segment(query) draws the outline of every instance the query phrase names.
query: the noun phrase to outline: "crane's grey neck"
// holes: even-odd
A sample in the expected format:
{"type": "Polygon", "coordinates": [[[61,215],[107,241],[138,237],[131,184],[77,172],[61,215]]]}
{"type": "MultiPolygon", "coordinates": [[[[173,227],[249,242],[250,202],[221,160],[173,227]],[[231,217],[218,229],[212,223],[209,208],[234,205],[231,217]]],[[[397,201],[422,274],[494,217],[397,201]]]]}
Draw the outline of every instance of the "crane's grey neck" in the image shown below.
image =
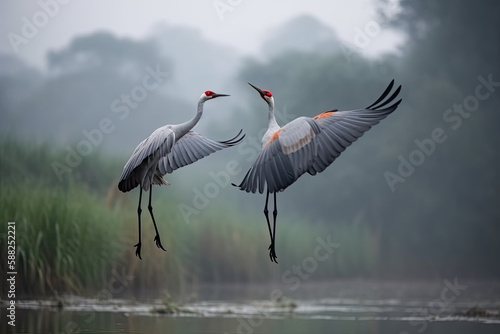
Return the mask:
{"type": "Polygon", "coordinates": [[[182,123],[177,126],[177,138],[179,138],[183,136],[193,128],[199,121],[203,113],[203,108],[205,101],[206,100],[200,100],[198,103],[197,112],[194,117],[186,122],[182,123]]]}
{"type": "Polygon", "coordinates": [[[274,99],[271,99],[268,104],[269,106],[269,110],[268,117],[269,125],[268,129],[278,130],[280,127],[277,122],[275,116],[275,110],[274,99]]]}

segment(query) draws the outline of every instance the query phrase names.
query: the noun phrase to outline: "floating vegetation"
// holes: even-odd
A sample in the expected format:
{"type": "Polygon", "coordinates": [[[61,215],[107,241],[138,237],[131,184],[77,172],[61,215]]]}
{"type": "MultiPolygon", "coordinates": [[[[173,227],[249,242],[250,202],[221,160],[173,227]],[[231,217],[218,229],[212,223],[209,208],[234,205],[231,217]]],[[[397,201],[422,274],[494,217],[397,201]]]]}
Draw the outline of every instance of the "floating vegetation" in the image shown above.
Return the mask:
{"type": "Polygon", "coordinates": [[[456,312],[455,315],[468,317],[479,318],[500,318],[500,311],[493,312],[477,306],[473,306],[465,311],[460,312],[456,312]]]}

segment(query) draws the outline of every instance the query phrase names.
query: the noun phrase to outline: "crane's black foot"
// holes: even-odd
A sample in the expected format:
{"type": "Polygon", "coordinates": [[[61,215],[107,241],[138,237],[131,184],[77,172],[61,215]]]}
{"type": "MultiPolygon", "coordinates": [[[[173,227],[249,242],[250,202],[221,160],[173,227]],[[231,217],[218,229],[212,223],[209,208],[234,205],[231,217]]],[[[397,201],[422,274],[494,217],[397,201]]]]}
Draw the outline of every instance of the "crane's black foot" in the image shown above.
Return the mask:
{"type": "Polygon", "coordinates": [[[161,249],[165,251],[166,251],[163,247],[161,243],[160,236],[157,234],[154,239],[155,243],[156,241],[156,246],[161,249]]]}
{"type": "Polygon", "coordinates": [[[278,263],[277,261],[277,257],[276,255],[274,243],[271,243],[271,244],[268,249],[269,249],[269,255],[272,262],[277,263],[278,263]]]}
{"type": "Polygon", "coordinates": [[[138,256],[142,261],[141,254],[141,242],[140,242],[135,245],[133,246],[136,247],[136,253],[135,251],[136,256],[138,256]]]}

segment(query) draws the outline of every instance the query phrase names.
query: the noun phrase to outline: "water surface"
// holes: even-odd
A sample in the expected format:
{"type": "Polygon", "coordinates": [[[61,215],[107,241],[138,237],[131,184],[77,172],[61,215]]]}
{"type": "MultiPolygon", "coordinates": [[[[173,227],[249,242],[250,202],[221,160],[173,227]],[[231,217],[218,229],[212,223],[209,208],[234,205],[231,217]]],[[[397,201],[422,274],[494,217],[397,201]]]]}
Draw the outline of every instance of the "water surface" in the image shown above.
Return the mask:
{"type": "Polygon", "coordinates": [[[100,300],[69,296],[63,299],[64,307],[58,307],[54,301],[28,300],[17,301],[15,329],[5,324],[5,307],[2,308],[2,332],[19,333],[329,333],[475,333],[500,333],[500,282],[461,282],[451,279],[431,282],[383,282],[347,281],[328,283],[310,283],[294,290],[285,285],[230,285],[202,286],[184,302],[180,303],[157,298],[100,300]]]}

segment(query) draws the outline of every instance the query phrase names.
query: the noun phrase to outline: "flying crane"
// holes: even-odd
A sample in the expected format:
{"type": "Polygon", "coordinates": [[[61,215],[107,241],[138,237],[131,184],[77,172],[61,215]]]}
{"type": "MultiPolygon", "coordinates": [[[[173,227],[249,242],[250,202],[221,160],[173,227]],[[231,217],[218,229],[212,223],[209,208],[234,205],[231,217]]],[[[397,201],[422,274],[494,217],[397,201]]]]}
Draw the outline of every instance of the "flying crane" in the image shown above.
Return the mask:
{"type": "Polygon", "coordinates": [[[230,96],[225,94],[218,94],[208,90],[201,95],[198,104],[197,112],[193,118],[184,123],[176,125],[166,125],[157,129],[138,145],[125,165],[118,186],[120,191],[127,192],[139,186],[138,223],[138,243],[133,247],[136,247],[136,254],[141,260],[141,207],[142,191],[149,191],[149,200],[148,207],[156,233],[154,240],[158,248],[165,250],[161,243],[160,237],[153,213],[152,203],[152,185],[165,185],[169,184],[162,176],[184,166],[188,165],[216,151],[236,145],[243,140],[242,130],[234,137],[226,141],[214,141],[191,130],[198,122],[202,116],[204,103],[219,97],[230,96]]]}
{"type": "Polygon", "coordinates": [[[262,149],[239,185],[235,185],[241,190],[253,193],[266,191],[266,198],[264,213],[268,226],[271,242],[269,249],[269,254],[271,261],[277,263],[277,258],[275,248],[277,211],[276,194],[283,191],[305,173],[314,175],[323,171],[350,145],[371,128],[394,111],[400,103],[401,99],[386,107],[390,103],[398,96],[401,86],[397,88],[391,96],[387,98],[394,85],[393,79],[381,96],[367,108],[347,111],[329,110],[312,117],[299,117],[282,127],[278,125],[275,116],[275,104],[273,94],[268,90],[263,90],[249,83],[260,95],[263,100],[268,104],[269,110],[268,114],[269,122],[268,129],[262,139],[262,149]],[[269,217],[268,204],[270,193],[274,198],[273,223],[272,230],[269,217]]]}

